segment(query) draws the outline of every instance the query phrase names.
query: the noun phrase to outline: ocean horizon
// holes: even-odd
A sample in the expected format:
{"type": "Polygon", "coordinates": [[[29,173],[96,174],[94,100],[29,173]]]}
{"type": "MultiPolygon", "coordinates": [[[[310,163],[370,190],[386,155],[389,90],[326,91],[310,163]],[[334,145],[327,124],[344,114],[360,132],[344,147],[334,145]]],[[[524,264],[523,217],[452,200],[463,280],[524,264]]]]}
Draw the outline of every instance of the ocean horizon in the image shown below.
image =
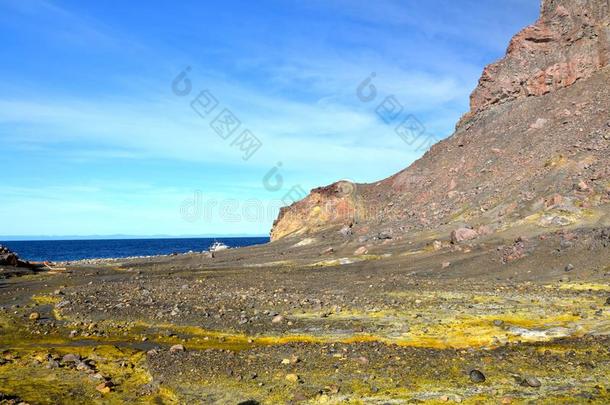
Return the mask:
{"type": "Polygon", "coordinates": [[[5,246],[18,254],[21,259],[31,261],[51,261],[55,262],[72,261],[91,259],[101,259],[167,255],[206,251],[216,242],[222,243],[231,248],[243,247],[268,243],[270,237],[212,237],[166,238],[151,237],[145,238],[75,239],[21,240],[0,240],[0,245],[5,246]]]}

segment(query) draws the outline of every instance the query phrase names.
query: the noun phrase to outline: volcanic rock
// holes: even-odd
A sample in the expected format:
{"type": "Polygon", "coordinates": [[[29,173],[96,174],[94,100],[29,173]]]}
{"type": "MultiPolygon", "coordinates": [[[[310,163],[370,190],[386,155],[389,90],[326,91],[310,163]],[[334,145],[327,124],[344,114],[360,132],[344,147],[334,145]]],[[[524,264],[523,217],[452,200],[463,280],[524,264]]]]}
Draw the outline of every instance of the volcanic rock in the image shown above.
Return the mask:
{"type": "Polygon", "coordinates": [[[0,266],[23,267],[31,268],[32,267],[29,262],[20,260],[18,255],[10,250],[6,247],[0,245],[0,266]]]}
{"type": "Polygon", "coordinates": [[[479,236],[477,232],[472,229],[466,228],[461,228],[454,230],[451,234],[451,241],[455,244],[470,240],[476,239],[479,236]]]}
{"type": "Polygon", "coordinates": [[[508,48],[506,57],[500,61],[486,67],[477,88],[471,96],[471,113],[475,113],[492,105],[507,102],[518,98],[543,95],[573,85],[576,81],[590,77],[602,68],[608,66],[610,55],[609,5],[607,1],[591,0],[543,0],[541,10],[541,16],[536,23],[524,29],[513,38],[508,48]]]}

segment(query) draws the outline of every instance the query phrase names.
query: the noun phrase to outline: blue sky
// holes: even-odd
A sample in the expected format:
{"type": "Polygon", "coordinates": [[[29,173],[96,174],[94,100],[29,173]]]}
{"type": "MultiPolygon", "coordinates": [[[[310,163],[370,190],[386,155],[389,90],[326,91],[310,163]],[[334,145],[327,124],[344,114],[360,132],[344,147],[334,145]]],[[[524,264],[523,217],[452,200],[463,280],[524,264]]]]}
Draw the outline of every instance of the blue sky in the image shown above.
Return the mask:
{"type": "Polygon", "coordinates": [[[468,98],[484,66],[502,56],[512,35],[538,17],[538,0],[446,0],[414,1],[280,0],[203,2],[191,0],[176,2],[152,1],[0,0],[0,143],[2,147],[2,192],[0,196],[0,235],[129,235],[268,234],[280,201],[295,185],[306,190],[342,179],[364,182],[375,182],[404,168],[424,153],[405,143],[374,111],[385,97],[393,94],[403,107],[403,115],[413,115],[438,139],[449,136],[460,116],[468,110],[468,98]],[[247,162],[230,138],[226,141],[211,129],[210,122],[226,107],[242,122],[234,137],[248,128],[263,144],[247,162]],[[205,89],[218,100],[218,108],[203,119],[192,110],[190,102],[205,89]],[[378,98],[365,104],[356,97],[357,86],[374,71],[378,98]],[[172,92],[172,81],[188,66],[192,92],[184,97],[172,92]],[[262,179],[280,161],[283,184],[277,192],[263,186],[262,179]]]}

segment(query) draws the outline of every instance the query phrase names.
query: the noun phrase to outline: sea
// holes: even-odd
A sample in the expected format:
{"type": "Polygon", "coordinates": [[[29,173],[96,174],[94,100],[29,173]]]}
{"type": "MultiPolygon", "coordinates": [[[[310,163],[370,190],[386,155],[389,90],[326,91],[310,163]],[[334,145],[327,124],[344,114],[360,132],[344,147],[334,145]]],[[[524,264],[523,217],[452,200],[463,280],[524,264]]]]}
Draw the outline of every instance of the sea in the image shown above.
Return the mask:
{"type": "Polygon", "coordinates": [[[0,241],[0,245],[8,247],[12,251],[18,254],[21,259],[31,261],[50,261],[54,262],[67,261],[74,261],[88,259],[99,259],[165,255],[205,251],[216,242],[220,242],[232,248],[264,244],[269,242],[269,237],[222,237],[218,238],[179,238],[157,239],[121,239],[69,240],[10,241],[4,242],[0,241]]]}

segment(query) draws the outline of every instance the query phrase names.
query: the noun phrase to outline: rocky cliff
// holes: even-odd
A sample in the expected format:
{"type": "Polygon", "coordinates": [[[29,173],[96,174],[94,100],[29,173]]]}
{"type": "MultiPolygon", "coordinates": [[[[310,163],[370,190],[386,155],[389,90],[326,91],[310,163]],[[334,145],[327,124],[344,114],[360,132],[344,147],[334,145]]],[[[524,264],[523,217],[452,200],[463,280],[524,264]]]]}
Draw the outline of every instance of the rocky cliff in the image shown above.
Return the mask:
{"type": "Polygon", "coordinates": [[[471,96],[471,114],[495,104],[506,102],[520,97],[539,96],[572,85],[578,80],[587,78],[610,63],[610,21],[609,17],[610,1],[602,0],[545,0],[542,4],[539,20],[516,35],[511,41],[505,58],[485,68],[477,88],[471,96]]]}
{"type": "Polygon", "coordinates": [[[291,236],[340,231],[345,234],[366,238],[399,238],[409,231],[431,229],[444,225],[478,227],[488,232],[519,222],[532,221],[543,227],[577,220],[587,215],[601,215],[595,209],[610,202],[610,166],[608,162],[610,139],[610,16],[610,0],[544,0],[538,21],[515,36],[508,48],[506,57],[487,67],[471,97],[471,111],[463,117],[452,136],[434,146],[420,159],[404,170],[389,178],[373,184],[349,184],[349,194],[337,191],[346,187],[344,181],[315,191],[306,198],[282,210],[271,232],[272,241],[291,236]]]}

